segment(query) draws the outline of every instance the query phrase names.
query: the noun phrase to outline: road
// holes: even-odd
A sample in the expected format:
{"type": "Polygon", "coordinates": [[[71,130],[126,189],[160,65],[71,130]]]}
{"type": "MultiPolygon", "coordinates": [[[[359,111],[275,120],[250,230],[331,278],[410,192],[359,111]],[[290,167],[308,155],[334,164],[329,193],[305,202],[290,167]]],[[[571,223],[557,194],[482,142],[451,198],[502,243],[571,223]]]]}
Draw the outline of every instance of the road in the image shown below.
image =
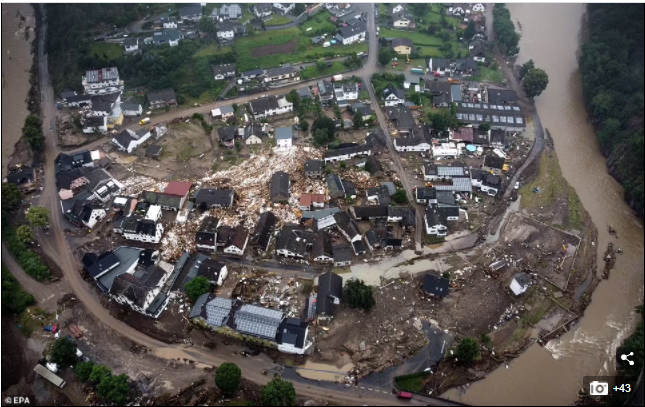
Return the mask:
{"type": "MultiPolygon", "coordinates": [[[[50,208],[51,214],[49,235],[39,230],[39,240],[45,253],[58,264],[64,273],[66,283],[93,316],[102,324],[111,328],[118,334],[150,349],[158,356],[168,358],[176,358],[178,353],[184,353],[191,359],[208,365],[217,366],[225,362],[233,361],[239,365],[245,378],[260,384],[266,384],[270,377],[262,375],[261,371],[276,366],[269,360],[259,363],[258,358],[245,358],[196,346],[186,349],[181,345],[169,345],[149,337],[112,316],[100,303],[94,291],[79,275],[80,263],[74,258],[63,233],[65,221],[60,210],[54,176],[54,160],[60,152],[53,132],[49,132],[46,142],[46,165],[44,187],[39,204],[50,208]]],[[[293,382],[297,392],[300,396],[325,400],[335,403],[358,405],[405,405],[410,403],[400,401],[390,394],[376,394],[356,388],[337,385],[331,388],[314,381],[305,381],[299,380],[293,382]]],[[[43,122],[54,120],[56,115],[54,92],[49,79],[47,57],[44,52],[44,37],[46,33],[46,9],[41,5],[43,24],[38,50],[43,122]]],[[[354,74],[368,79],[376,66],[377,56],[374,32],[374,6],[370,4],[369,9],[370,51],[366,65],[354,74]]],[[[170,120],[179,115],[191,115],[196,112],[206,112],[215,107],[234,102],[228,101],[181,111],[174,111],[155,117],[152,124],[170,120]]],[[[53,290],[50,285],[45,286],[33,281],[27,282],[22,275],[19,280],[25,282],[25,287],[37,293],[42,299],[46,290],[53,290]]],[[[278,94],[316,82],[312,81],[266,92],[268,94],[278,94]]],[[[458,405],[447,401],[428,397],[422,402],[436,405],[458,405]]],[[[20,271],[6,254],[3,246],[3,259],[8,259],[11,269],[17,276],[21,275],[20,271]]],[[[235,100],[238,105],[254,98],[249,96],[235,100]]],[[[393,154],[397,161],[399,156],[393,154]]]]}

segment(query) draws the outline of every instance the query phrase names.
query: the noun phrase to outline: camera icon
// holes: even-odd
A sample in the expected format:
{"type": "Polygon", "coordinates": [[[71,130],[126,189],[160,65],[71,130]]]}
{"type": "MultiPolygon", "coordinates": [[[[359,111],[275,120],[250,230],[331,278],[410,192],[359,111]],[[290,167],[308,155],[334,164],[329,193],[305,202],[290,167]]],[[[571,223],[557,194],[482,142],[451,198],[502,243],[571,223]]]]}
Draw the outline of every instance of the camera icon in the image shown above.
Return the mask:
{"type": "Polygon", "coordinates": [[[589,394],[592,396],[607,396],[609,392],[609,385],[607,382],[593,381],[589,384],[589,394]]]}

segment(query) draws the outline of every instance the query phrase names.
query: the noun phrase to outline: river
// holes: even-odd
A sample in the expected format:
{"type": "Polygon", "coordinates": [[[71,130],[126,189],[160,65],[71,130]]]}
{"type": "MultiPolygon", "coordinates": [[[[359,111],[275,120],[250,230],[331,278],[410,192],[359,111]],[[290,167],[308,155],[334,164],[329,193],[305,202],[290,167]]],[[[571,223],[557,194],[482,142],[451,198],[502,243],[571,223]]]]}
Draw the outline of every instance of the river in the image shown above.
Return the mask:
{"type": "Polygon", "coordinates": [[[2,95],[3,102],[1,110],[2,118],[1,130],[2,158],[2,175],[6,175],[7,167],[15,145],[20,139],[25,117],[29,114],[26,101],[29,88],[29,72],[32,62],[31,45],[34,35],[35,20],[33,14],[33,10],[29,4],[3,3],[1,7],[2,13],[2,95]],[[24,32],[26,27],[30,27],[29,40],[25,40],[24,32]],[[21,21],[20,15],[24,16],[25,20],[21,21]]]}
{"type": "Polygon", "coordinates": [[[472,385],[465,393],[455,390],[448,392],[447,396],[472,405],[565,405],[576,402],[578,389],[582,387],[583,377],[613,372],[615,348],[635,327],[637,319],[631,310],[643,300],[643,228],[624,201],[622,188],[607,172],[605,159],[601,154],[591,126],[586,122],[577,57],[582,37],[583,21],[586,9],[584,4],[562,4],[508,3],[514,21],[520,20],[522,29],[521,52],[518,63],[531,59],[548,73],[550,80],[547,90],[535,101],[543,124],[551,132],[564,176],[575,189],[598,230],[598,263],[602,265],[602,254],[608,242],[614,240],[607,232],[607,225],[612,225],[618,232],[617,247],[622,247],[626,253],[619,257],[609,280],[601,282],[592,296],[592,301],[576,328],[544,348],[534,344],[507,369],[498,369],[485,379],[472,385]]]}

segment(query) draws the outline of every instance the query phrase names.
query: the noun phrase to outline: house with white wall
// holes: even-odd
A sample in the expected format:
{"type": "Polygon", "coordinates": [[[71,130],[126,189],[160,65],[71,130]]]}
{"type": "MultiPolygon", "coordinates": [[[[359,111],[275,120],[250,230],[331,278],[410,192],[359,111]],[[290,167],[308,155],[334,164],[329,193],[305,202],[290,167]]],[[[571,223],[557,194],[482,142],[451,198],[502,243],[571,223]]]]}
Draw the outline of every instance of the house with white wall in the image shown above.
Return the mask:
{"type": "Polygon", "coordinates": [[[136,131],[136,132],[129,129],[125,129],[120,133],[112,138],[112,143],[120,150],[126,152],[130,154],[139,146],[147,141],[151,136],[151,132],[147,128],[143,127],[136,131]]]}
{"type": "Polygon", "coordinates": [[[348,26],[341,28],[339,34],[342,39],[343,46],[357,42],[364,41],[366,36],[366,31],[367,31],[365,22],[360,22],[357,24],[348,26]]]}
{"type": "Polygon", "coordinates": [[[292,146],[293,136],[293,127],[281,127],[276,129],[276,133],[275,134],[277,143],[277,147],[285,148],[289,148],[292,146]]]}

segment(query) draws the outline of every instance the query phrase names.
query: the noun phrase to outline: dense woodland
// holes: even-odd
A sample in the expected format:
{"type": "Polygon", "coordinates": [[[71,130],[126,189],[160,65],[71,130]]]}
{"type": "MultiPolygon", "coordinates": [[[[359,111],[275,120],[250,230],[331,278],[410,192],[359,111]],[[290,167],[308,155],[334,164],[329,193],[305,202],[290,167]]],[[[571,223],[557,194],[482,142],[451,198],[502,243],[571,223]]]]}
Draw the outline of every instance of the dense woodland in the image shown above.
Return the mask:
{"type": "Polygon", "coordinates": [[[643,218],[644,204],[643,175],[644,153],[644,124],[643,120],[644,106],[644,4],[589,4],[589,39],[583,47],[580,63],[585,101],[590,116],[597,130],[596,134],[602,149],[608,160],[609,172],[625,186],[625,198],[632,208],[643,218]]]}

